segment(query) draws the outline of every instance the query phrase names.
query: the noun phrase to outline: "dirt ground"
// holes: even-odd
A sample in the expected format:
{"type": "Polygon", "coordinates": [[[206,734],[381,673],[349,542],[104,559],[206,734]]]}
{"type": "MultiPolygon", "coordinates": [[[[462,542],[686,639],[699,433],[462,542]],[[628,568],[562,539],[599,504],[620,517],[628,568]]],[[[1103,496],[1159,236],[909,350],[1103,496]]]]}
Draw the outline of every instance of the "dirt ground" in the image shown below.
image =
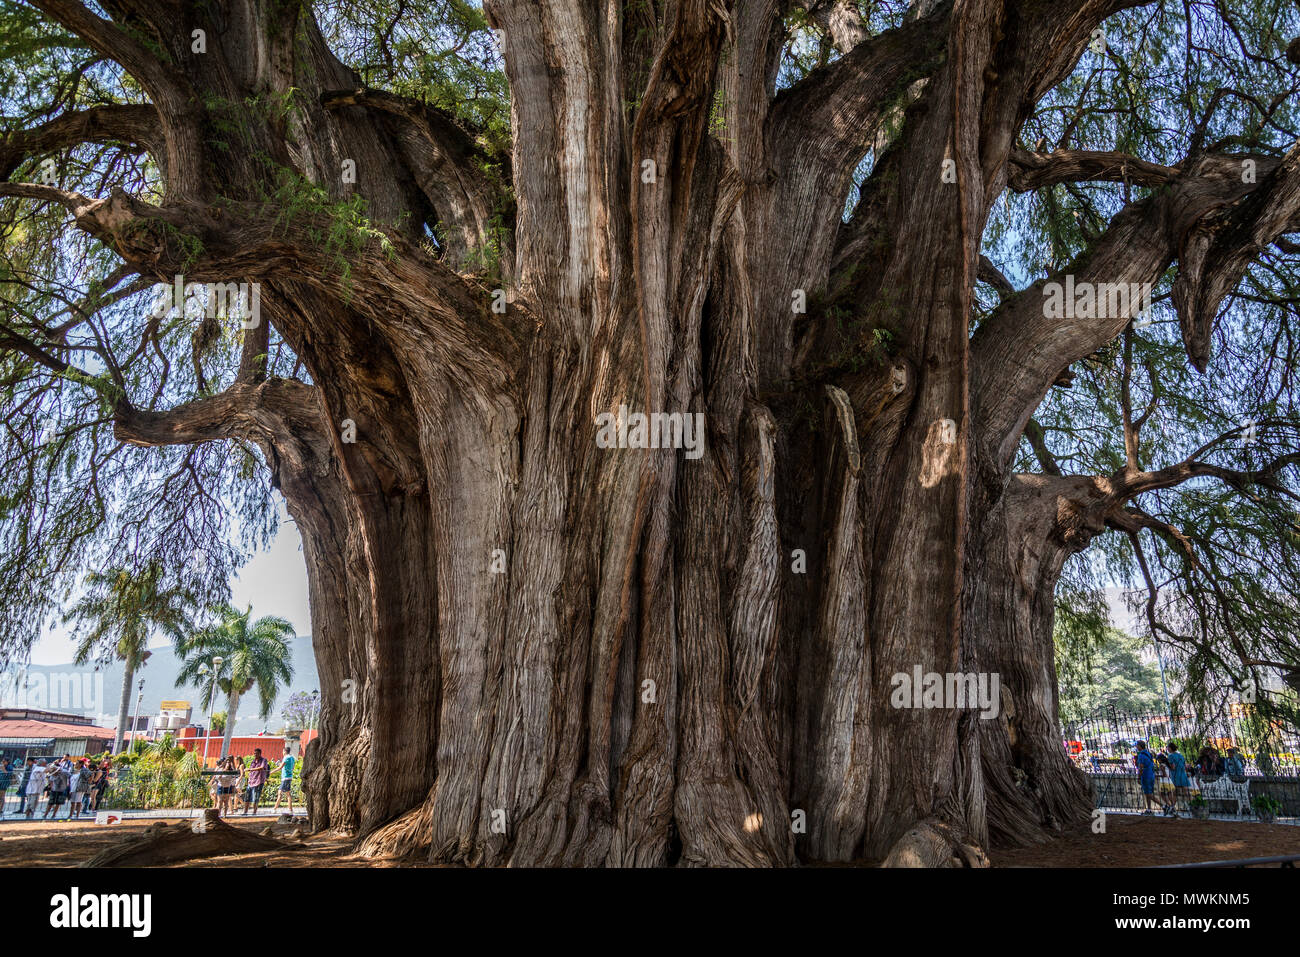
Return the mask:
{"type": "Polygon", "coordinates": [[[1112,814],[1107,816],[1105,833],[1093,834],[1089,824],[1073,829],[1050,843],[1028,848],[992,851],[989,856],[994,867],[1137,867],[1294,854],[1300,854],[1300,826],[1211,820],[1178,819],[1112,814]]]}
{"type": "MultiPolygon", "coordinates": [[[[1016,850],[993,850],[989,856],[994,867],[1133,867],[1290,854],[1300,854],[1300,827],[1287,825],[1155,818],[1125,815],[1109,815],[1105,833],[1095,835],[1087,825],[1066,833],[1048,844],[1016,850]]],[[[91,822],[0,823],[0,867],[74,867],[113,843],[141,834],[152,821],[142,820],[102,827],[91,822]]],[[[190,861],[182,866],[299,868],[304,867],[363,867],[430,866],[419,861],[393,862],[352,857],[348,839],[322,834],[288,841],[283,851],[230,855],[190,861]]],[[[237,817],[228,823],[261,834],[268,821],[241,821],[237,817]]],[[[278,822],[272,825],[276,837],[286,838],[298,825],[278,822]]]]}
{"type": "MultiPolygon", "coordinates": [[[[140,835],[153,819],[134,819],[128,822],[104,826],[92,822],[0,823],[0,867],[72,867],[80,864],[110,845],[140,835]]],[[[233,818],[226,821],[233,826],[259,834],[268,826],[273,827],[273,836],[287,840],[283,851],[228,855],[194,860],[170,866],[300,868],[305,867],[375,867],[398,866],[394,863],[360,858],[350,855],[350,840],[325,834],[309,835],[300,841],[288,838],[298,825],[278,822],[272,824],[268,819],[243,821],[233,818]]],[[[191,821],[167,820],[169,827],[189,827],[191,821]]],[[[418,862],[404,862],[402,866],[420,866],[418,862]]]]}

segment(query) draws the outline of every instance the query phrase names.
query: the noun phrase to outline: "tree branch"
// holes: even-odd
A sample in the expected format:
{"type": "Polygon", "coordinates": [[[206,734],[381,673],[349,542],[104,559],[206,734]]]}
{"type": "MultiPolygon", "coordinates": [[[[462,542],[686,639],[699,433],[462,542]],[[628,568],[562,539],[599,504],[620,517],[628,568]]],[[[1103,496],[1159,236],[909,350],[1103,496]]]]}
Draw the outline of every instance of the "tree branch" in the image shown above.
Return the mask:
{"type": "Polygon", "coordinates": [[[1171,293],[1190,360],[1198,371],[1204,372],[1209,362],[1213,324],[1223,299],[1234,289],[1255,257],[1278,236],[1293,229],[1300,220],[1300,142],[1296,142],[1264,180],[1239,203],[1216,216],[1201,222],[1182,239],[1179,251],[1180,268],[1171,293]]]}
{"type": "Polygon", "coordinates": [[[1046,474],[1057,476],[1063,476],[1062,471],[1054,456],[1046,444],[1044,430],[1032,417],[1027,424],[1025,433],[1036,458],[1046,474]]]}
{"type": "Polygon", "coordinates": [[[774,102],[771,117],[774,137],[788,143],[814,143],[841,164],[856,163],[872,140],[879,122],[912,83],[935,70],[943,60],[952,6],[947,2],[928,15],[857,43],[850,52],[827,66],[814,71],[791,88],[780,93],[774,102]]]}
{"type": "Polygon", "coordinates": [[[1060,183],[1092,181],[1114,182],[1153,187],[1160,186],[1176,178],[1180,172],[1180,168],[1166,166],[1114,151],[1057,151],[1049,153],[1014,150],[1010,153],[1008,168],[1008,185],[1016,192],[1021,193],[1060,183]]]}
{"type": "Polygon", "coordinates": [[[119,24],[103,19],[75,0],[31,0],[33,5],[84,40],[99,53],[117,63],[140,82],[161,117],[161,128],[166,144],[166,168],[169,174],[168,187],[173,192],[182,196],[200,191],[204,181],[202,168],[204,154],[198,120],[201,99],[187,80],[119,24]]]}
{"type": "Polygon", "coordinates": [[[147,447],[190,444],[221,439],[258,439],[280,429],[279,420],[289,412],[299,415],[319,401],[318,388],[294,380],[277,379],[262,383],[237,382],[218,394],[198,399],[164,411],[141,410],[124,401],[115,409],[114,426],[115,437],[130,444],[147,447]],[[276,417],[276,422],[267,421],[267,415],[276,417]]]}
{"type": "Polygon", "coordinates": [[[85,143],[124,143],[140,147],[160,161],[165,162],[165,143],[156,111],[150,106],[124,104],[99,106],[85,110],[65,113],[46,123],[28,130],[10,131],[0,143],[0,179],[7,179],[27,156],[59,151],[85,143]]]}
{"type": "Polygon", "coordinates": [[[986,255],[981,254],[978,265],[977,278],[993,287],[998,294],[1000,300],[1005,301],[1015,296],[1018,292],[1015,287],[1010,281],[986,255]]]}
{"type": "Polygon", "coordinates": [[[1300,451],[1280,456],[1259,470],[1237,470],[1190,459],[1156,471],[1126,470],[1116,475],[1115,494],[1124,501],[1144,492],[1177,486],[1195,477],[1213,477],[1242,492],[1252,486],[1259,485],[1290,498],[1300,500],[1300,496],[1276,480],[1277,473],[1288,466],[1300,464],[1300,451]]]}
{"type": "MultiPolygon", "coordinates": [[[[999,306],[974,333],[971,342],[971,400],[982,447],[1002,469],[1009,465],[1024,425],[1063,369],[1114,339],[1138,313],[1139,305],[1130,301],[1127,311],[1114,315],[1101,308],[1088,317],[1047,317],[1044,303],[1046,284],[1072,277],[1076,285],[1155,283],[1178,254],[1182,240],[1204,220],[1250,195],[1256,184],[1242,182],[1243,156],[1203,156],[1183,166],[1165,191],[1129,205],[1113,218],[1103,235],[1076,259],[999,306]],[[1037,347],[1028,354],[1020,347],[1024,341],[1034,341],[1037,347]]],[[[1271,169],[1278,161],[1260,159],[1259,170],[1271,169]]]]}
{"type": "MultiPolygon", "coordinates": [[[[426,104],[377,90],[365,89],[327,91],[321,95],[321,105],[329,111],[358,106],[381,114],[389,120],[398,146],[419,187],[441,219],[453,231],[438,238],[449,246],[453,264],[462,259],[468,250],[488,248],[494,241],[511,246],[500,220],[511,218],[504,192],[485,172],[490,165],[499,164],[509,178],[509,160],[492,156],[476,142],[474,136],[448,114],[426,104]]],[[[512,267],[513,254],[508,247],[501,252],[500,261],[507,270],[512,267]]]]}
{"type": "Polygon", "coordinates": [[[321,214],[303,213],[286,222],[271,218],[261,204],[229,202],[207,206],[185,201],[154,207],[115,188],[107,199],[93,199],[78,193],[35,184],[0,182],[0,196],[18,196],[59,203],[71,212],[76,226],[99,240],[140,271],[170,283],[178,273],[195,282],[228,282],[234,278],[288,281],[317,288],[382,325],[422,327],[429,335],[439,359],[457,374],[501,384],[509,378],[532,328],[524,307],[513,303],[509,315],[498,315],[490,309],[487,291],[452,271],[400,232],[369,226],[347,240],[344,249],[321,243],[335,225],[321,214]]]}
{"type": "Polygon", "coordinates": [[[869,37],[869,31],[855,3],[850,0],[795,0],[795,5],[805,10],[811,20],[823,30],[833,46],[842,53],[847,53],[869,37]]]}

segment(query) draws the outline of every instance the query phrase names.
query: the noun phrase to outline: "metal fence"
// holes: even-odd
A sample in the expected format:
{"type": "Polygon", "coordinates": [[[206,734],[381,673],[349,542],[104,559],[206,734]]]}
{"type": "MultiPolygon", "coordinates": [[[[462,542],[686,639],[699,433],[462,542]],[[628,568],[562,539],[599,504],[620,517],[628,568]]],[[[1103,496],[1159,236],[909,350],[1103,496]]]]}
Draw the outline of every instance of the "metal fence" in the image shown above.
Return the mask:
{"type": "Polygon", "coordinates": [[[1190,715],[1130,714],[1108,709],[1078,721],[1062,722],[1062,745],[1072,760],[1088,774],[1096,808],[1137,812],[1150,808],[1141,790],[1134,761],[1135,743],[1141,739],[1155,755],[1175,742],[1186,759],[1190,785],[1175,789],[1167,776],[1157,776],[1153,812],[1231,820],[1260,816],[1256,801],[1263,794],[1277,804],[1273,808],[1279,820],[1300,817],[1300,744],[1294,730],[1276,724],[1266,725],[1249,715],[1207,718],[1190,715]],[[1245,768],[1242,775],[1199,773],[1194,766],[1205,747],[1226,758],[1229,748],[1236,748],[1245,768]]]}
{"type": "MultiPolygon", "coordinates": [[[[198,778],[182,779],[172,774],[151,769],[139,769],[120,765],[114,771],[109,785],[98,804],[98,810],[191,810],[214,807],[211,776],[207,775],[198,778]]],[[[0,815],[15,815],[21,803],[19,789],[22,776],[15,773],[9,787],[0,792],[0,815]]],[[[281,784],[281,776],[278,769],[271,773],[262,790],[258,807],[265,808],[274,805],[281,784]]],[[[294,805],[305,807],[300,778],[295,776],[290,784],[294,805]]],[[[41,794],[33,799],[39,813],[45,810],[47,795],[41,794]]],[[[235,794],[236,803],[241,803],[245,792],[241,789],[235,794]]],[[[69,803],[65,801],[61,816],[67,816],[69,803]]]]}
{"type": "MultiPolygon", "coordinates": [[[[198,779],[178,780],[170,775],[147,771],[141,772],[131,768],[117,770],[99,805],[100,809],[117,810],[189,809],[213,807],[211,778],[207,776],[198,779]]],[[[259,806],[274,804],[281,780],[278,771],[271,774],[263,787],[259,806]]],[[[295,777],[291,784],[291,792],[295,804],[302,806],[303,800],[299,779],[295,777]]],[[[236,794],[237,801],[242,801],[243,795],[242,790],[236,794]]]]}
{"type": "Polygon", "coordinates": [[[1134,742],[1143,740],[1154,753],[1173,742],[1177,743],[1189,766],[1195,763],[1203,747],[1212,747],[1221,755],[1226,755],[1229,748],[1237,748],[1243,760],[1247,776],[1291,777],[1300,775],[1300,737],[1296,729],[1273,724],[1262,729],[1259,720],[1247,714],[1236,716],[1201,717],[1190,715],[1135,714],[1104,710],[1079,721],[1063,722],[1061,730],[1063,747],[1080,766],[1095,773],[1133,773],[1132,757],[1134,742]]]}

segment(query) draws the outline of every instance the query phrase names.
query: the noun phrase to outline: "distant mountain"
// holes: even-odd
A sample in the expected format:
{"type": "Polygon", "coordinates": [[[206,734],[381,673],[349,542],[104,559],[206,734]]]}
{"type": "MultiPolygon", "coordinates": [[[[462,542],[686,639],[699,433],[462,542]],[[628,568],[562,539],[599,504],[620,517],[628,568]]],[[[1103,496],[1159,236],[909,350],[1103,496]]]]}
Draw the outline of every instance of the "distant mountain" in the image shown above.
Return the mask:
{"type": "MultiPolygon", "coordinates": [[[[101,665],[76,666],[71,663],[30,667],[0,674],[0,707],[26,707],[80,714],[95,718],[100,726],[113,727],[116,721],[123,674],[122,662],[116,661],[101,665]]],[[[192,721],[206,725],[207,706],[198,687],[176,687],[175,680],[180,668],[179,661],[169,644],[150,648],[151,655],[136,673],[135,680],[145,679],[138,714],[157,716],[162,700],[188,700],[193,708],[192,721]]],[[[270,715],[264,720],[257,716],[257,692],[246,695],[241,702],[234,730],[236,734],[254,734],[265,729],[276,731],[284,724],[280,711],[289,697],[297,691],[311,692],[320,688],[310,636],[299,636],[290,640],[293,679],[289,687],[281,689],[270,715]]],[[[214,711],[225,710],[224,696],[218,691],[214,711]]],[[[131,713],[135,714],[138,691],[132,690],[131,713]]]]}

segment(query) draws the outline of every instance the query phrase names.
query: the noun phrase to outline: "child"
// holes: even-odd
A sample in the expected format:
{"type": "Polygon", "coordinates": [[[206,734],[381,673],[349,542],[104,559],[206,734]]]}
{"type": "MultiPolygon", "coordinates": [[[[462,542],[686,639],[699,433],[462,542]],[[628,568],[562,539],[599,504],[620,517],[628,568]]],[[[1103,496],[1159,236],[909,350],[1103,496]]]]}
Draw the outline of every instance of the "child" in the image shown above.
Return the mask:
{"type": "Polygon", "coordinates": [[[1227,759],[1225,763],[1227,775],[1235,782],[1239,782],[1244,780],[1245,774],[1245,765],[1238,749],[1234,747],[1229,749],[1227,759]]]}

